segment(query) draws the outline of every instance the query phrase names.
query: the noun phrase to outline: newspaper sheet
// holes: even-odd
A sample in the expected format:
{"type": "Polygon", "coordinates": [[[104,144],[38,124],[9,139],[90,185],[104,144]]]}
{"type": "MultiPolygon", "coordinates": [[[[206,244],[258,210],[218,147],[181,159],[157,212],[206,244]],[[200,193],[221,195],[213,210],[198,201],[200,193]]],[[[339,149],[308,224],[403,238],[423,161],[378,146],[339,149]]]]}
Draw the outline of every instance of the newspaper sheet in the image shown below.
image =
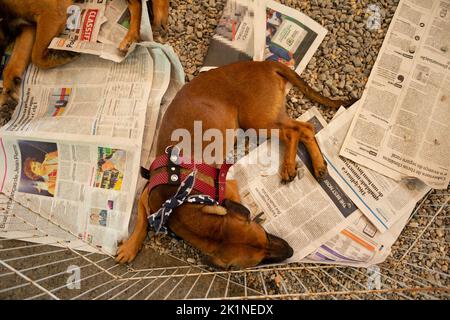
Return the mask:
{"type": "Polygon", "coordinates": [[[28,67],[22,89],[22,96],[10,122],[0,130],[0,193],[9,200],[0,204],[6,214],[1,216],[0,231],[3,237],[21,238],[42,243],[49,243],[49,237],[42,237],[42,232],[25,224],[23,232],[17,232],[17,225],[24,219],[33,221],[38,227],[56,224],[69,231],[73,236],[68,238],[67,233],[55,227],[48,234],[54,242],[68,242],[79,249],[88,250],[86,243],[107,253],[115,254],[117,241],[127,237],[129,222],[137,186],[145,125],[147,124],[146,141],[151,146],[159,111],[158,101],[164,96],[170,77],[170,61],[176,57],[166,57],[165,52],[170,52],[166,47],[147,43],[138,47],[124,63],[118,64],[91,56],[84,56],[67,66],[50,70],[40,70],[32,66],[28,67]]]}
{"type": "MultiPolygon", "coordinates": [[[[309,155],[303,145],[298,146],[297,159],[299,167],[299,175],[294,181],[286,185],[282,184],[277,170],[273,170],[274,165],[278,170],[278,163],[269,166],[255,162],[262,158],[257,155],[269,154],[271,141],[268,140],[236,163],[231,169],[230,173],[238,183],[242,202],[251,211],[252,219],[263,224],[267,231],[283,238],[294,248],[294,256],[287,262],[299,262],[306,256],[357,220],[359,210],[333,179],[329,176],[319,183],[313,176],[309,155]]],[[[299,120],[307,121],[313,124],[319,133],[327,124],[315,107],[303,115],[299,120]]],[[[270,150],[271,155],[278,150],[270,150]]]]}
{"type": "MultiPolygon", "coordinates": [[[[304,259],[301,261],[307,263],[317,263],[345,265],[359,267],[367,267],[384,262],[391,251],[391,247],[397,239],[409,220],[410,214],[404,214],[386,233],[380,233],[368,219],[360,212],[356,212],[357,219],[349,226],[338,233],[332,238],[323,244],[304,259]]],[[[409,212],[412,212],[414,206],[409,208],[409,212]]]]}
{"type": "Polygon", "coordinates": [[[393,19],[348,133],[341,150],[340,154],[345,157],[397,180],[412,178],[418,178],[431,187],[439,189],[447,188],[450,178],[450,102],[450,0],[402,0],[393,19]]]}
{"type": "MultiPolygon", "coordinates": [[[[161,52],[155,51],[153,56],[155,65],[159,67],[153,72],[159,76],[154,75],[152,89],[148,103],[148,109],[143,141],[140,165],[145,168],[149,168],[151,163],[156,156],[155,146],[158,135],[158,130],[164,114],[176,94],[185,83],[185,75],[183,67],[172,47],[155,43],[151,43],[152,47],[159,48],[165,53],[163,57],[161,52]],[[149,110],[153,110],[152,114],[149,110]]],[[[129,226],[129,232],[133,231],[137,215],[137,207],[140,195],[144,187],[148,181],[139,175],[135,198],[135,202],[129,226]]],[[[145,43],[142,45],[150,45],[145,43]]]]}
{"type": "Polygon", "coordinates": [[[397,217],[391,227],[382,233],[368,220],[361,211],[354,214],[359,216],[353,224],[344,229],[305,258],[302,262],[315,262],[365,267],[383,262],[390,253],[390,248],[406,225],[417,200],[425,195],[430,189],[420,182],[416,181],[411,181],[407,192],[401,192],[395,193],[401,184],[405,184],[407,182],[397,182],[381,175],[372,170],[359,166],[350,160],[338,157],[337,155],[355,112],[357,106],[355,105],[348,110],[341,108],[328,126],[317,135],[321,149],[327,159],[330,173],[358,206],[366,213],[367,208],[362,201],[351,188],[359,190],[359,195],[362,199],[368,193],[357,188],[360,184],[372,189],[376,188],[383,191],[383,195],[377,199],[378,203],[373,211],[378,213],[379,207],[389,206],[395,196],[402,207],[395,213],[397,217]],[[345,173],[344,169],[350,165],[352,169],[347,171],[358,174],[350,178],[344,179],[345,173]],[[363,180],[371,178],[370,182],[363,180]]]}
{"type": "Polygon", "coordinates": [[[273,1],[259,0],[229,0],[217,27],[209,48],[202,71],[239,61],[247,61],[254,60],[258,61],[271,60],[278,61],[289,66],[300,74],[304,69],[326,35],[327,30],[310,18],[298,11],[273,1]]]}
{"type": "Polygon", "coordinates": [[[357,109],[359,103],[357,103],[337,117],[323,130],[317,135],[317,139],[328,165],[329,173],[333,178],[364,214],[381,232],[384,232],[394,225],[398,219],[410,212],[410,209],[431,189],[419,180],[408,180],[396,181],[381,174],[375,171],[362,166],[350,160],[338,155],[349,127],[357,109]]]}
{"type": "MultiPolygon", "coordinates": [[[[135,50],[137,44],[133,44],[129,49],[127,54],[123,55],[118,49],[120,43],[126,34],[128,30],[130,22],[130,14],[128,9],[126,0],[110,0],[107,2],[103,0],[97,0],[101,5],[97,4],[95,0],[84,0],[84,3],[78,4],[71,6],[72,10],[69,16],[67,25],[70,26],[71,30],[67,30],[61,35],[53,39],[48,47],[51,49],[68,51],[96,55],[104,59],[110,60],[119,63],[126,59],[131,52],[135,50]],[[86,37],[83,32],[78,30],[92,30],[92,36],[86,37]],[[99,5],[103,9],[100,11],[99,5]]],[[[141,37],[144,41],[152,41],[152,34],[148,12],[147,1],[145,0],[142,4],[141,37]]]]}

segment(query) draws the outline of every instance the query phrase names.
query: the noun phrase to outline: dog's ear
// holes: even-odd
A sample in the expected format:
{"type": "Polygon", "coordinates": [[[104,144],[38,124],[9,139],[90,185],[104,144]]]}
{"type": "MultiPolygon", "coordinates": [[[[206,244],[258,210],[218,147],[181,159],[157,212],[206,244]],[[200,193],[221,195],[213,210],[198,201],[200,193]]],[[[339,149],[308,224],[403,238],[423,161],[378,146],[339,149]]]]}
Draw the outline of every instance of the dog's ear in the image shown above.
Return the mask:
{"type": "Polygon", "coordinates": [[[229,211],[231,211],[235,212],[239,214],[244,218],[249,221],[250,221],[250,211],[246,207],[239,203],[235,202],[231,200],[225,199],[222,205],[229,211]]]}

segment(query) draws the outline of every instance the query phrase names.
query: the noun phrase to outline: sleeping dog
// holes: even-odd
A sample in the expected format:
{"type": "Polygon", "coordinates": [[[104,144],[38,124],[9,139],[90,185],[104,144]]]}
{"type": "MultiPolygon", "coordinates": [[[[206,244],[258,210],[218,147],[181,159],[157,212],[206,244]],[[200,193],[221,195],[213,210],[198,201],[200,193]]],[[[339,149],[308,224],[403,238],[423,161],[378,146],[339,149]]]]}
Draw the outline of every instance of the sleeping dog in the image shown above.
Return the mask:
{"type": "MultiPolygon", "coordinates": [[[[74,59],[77,55],[71,52],[57,51],[52,51],[48,49],[51,40],[66,28],[67,10],[75,1],[71,0],[0,0],[0,50],[5,44],[12,32],[17,32],[13,53],[8,64],[3,73],[3,91],[0,97],[0,111],[3,105],[10,103],[17,103],[19,90],[23,73],[31,60],[38,68],[50,68],[66,64],[74,59]]],[[[129,30],[119,46],[119,50],[125,54],[128,50],[131,44],[140,40],[141,11],[142,7],[141,0],[127,0],[131,18],[129,30]]],[[[168,8],[169,0],[152,0],[153,29],[162,29],[167,30],[168,8]]]]}
{"type": "MultiPolygon", "coordinates": [[[[193,136],[196,121],[201,121],[203,130],[214,129],[220,130],[224,138],[226,130],[246,129],[279,129],[279,137],[285,146],[280,173],[282,182],[291,182],[297,175],[296,153],[299,142],[303,143],[311,156],[315,178],[322,179],[327,171],[326,163],[316,142],[314,129],[312,125],[290,119],[285,111],[285,89],[287,81],[298,87],[306,96],[328,107],[335,108],[349,103],[325,98],[314,91],[293,71],[279,62],[266,62],[242,62],[218,68],[201,74],[182,88],[168,108],[162,120],[157,141],[157,155],[164,154],[169,146],[177,144],[181,141],[172,141],[172,133],[179,128],[184,128],[193,136]]],[[[291,248],[283,239],[267,233],[262,226],[250,219],[249,212],[240,202],[236,181],[226,181],[224,199],[221,208],[207,207],[201,204],[184,203],[173,210],[167,221],[167,226],[177,235],[201,251],[205,256],[205,262],[218,268],[240,267],[249,267],[268,262],[280,262],[292,256],[293,252],[291,248]]],[[[170,181],[156,186],[152,181],[166,175],[172,178],[172,170],[176,172],[176,167],[159,163],[150,168],[149,176],[150,182],[140,196],[137,223],[131,236],[119,246],[116,261],[120,263],[126,263],[134,260],[147,234],[148,216],[155,213],[177,193],[178,185],[171,185],[170,181]]],[[[203,178],[205,185],[214,186],[215,181],[210,178],[203,178]]],[[[181,155],[193,159],[194,153],[181,155]]],[[[208,143],[203,142],[203,151],[208,143]]],[[[203,189],[208,191],[208,186],[203,185],[203,189]]],[[[223,160],[228,151],[224,150],[223,160]]]]}

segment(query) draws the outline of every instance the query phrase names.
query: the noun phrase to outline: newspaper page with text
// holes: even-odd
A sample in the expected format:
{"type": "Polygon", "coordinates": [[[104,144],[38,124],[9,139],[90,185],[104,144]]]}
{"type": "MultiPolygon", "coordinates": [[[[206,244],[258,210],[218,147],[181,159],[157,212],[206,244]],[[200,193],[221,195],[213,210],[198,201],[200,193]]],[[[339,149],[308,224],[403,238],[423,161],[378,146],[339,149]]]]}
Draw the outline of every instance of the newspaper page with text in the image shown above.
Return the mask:
{"type": "MultiPolygon", "coordinates": [[[[0,129],[0,193],[9,200],[0,204],[6,214],[1,217],[0,229],[3,237],[28,238],[32,241],[48,243],[48,238],[33,237],[38,230],[24,230],[18,233],[16,224],[23,218],[36,219],[37,223],[44,218],[59,226],[84,242],[109,254],[114,254],[119,240],[126,238],[138,180],[144,132],[147,128],[146,142],[151,145],[159,112],[159,102],[164,95],[170,80],[170,59],[162,48],[146,43],[147,47],[139,46],[127,60],[120,64],[100,59],[94,56],[84,56],[67,66],[51,70],[37,70],[31,65],[27,72],[22,90],[22,97],[10,122],[0,129]],[[12,224],[14,232],[7,232],[12,224]],[[150,100],[150,93],[154,94],[150,100]]],[[[60,241],[66,241],[67,234],[62,234],[59,240],[57,231],[52,237],[60,241]]]]}
{"type": "Polygon", "coordinates": [[[316,137],[321,148],[323,154],[328,164],[328,169],[329,173],[369,220],[382,232],[384,232],[394,225],[402,216],[409,213],[411,209],[430,189],[422,182],[416,179],[397,181],[387,177],[375,171],[362,166],[348,159],[339,156],[339,152],[359,103],[358,102],[347,110],[338,115],[325,129],[318,133],[316,137]]]}
{"type": "MultiPolygon", "coordinates": [[[[386,231],[382,233],[367,219],[361,211],[356,213],[358,217],[355,222],[338,233],[331,239],[322,245],[301,261],[307,263],[316,263],[345,265],[359,267],[367,267],[384,262],[391,251],[391,247],[397,239],[409,220],[412,214],[414,214],[413,210],[416,203],[411,202],[408,207],[404,208],[405,213],[386,231]]],[[[340,140],[333,138],[333,127],[339,127],[335,130],[343,130],[345,135],[347,131],[354,113],[356,106],[352,106],[347,112],[352,115],[346,122],[343,118],[343,125],[334,123],[338,117],[346,113],[346,108],[342,107],[338,110],[330,123],[319,135],[318,141],[323,141],[323,136],[327,136],[330,140],[343,142],[343,136],[340,140]]],[[[333,151],[325,150],[329,154],[333,151]]],[[[323,142],[321,142],[321,148],[323,148],[323,142]]],[[[366,171],[371,169],[364,168],[366,171]]],[[[336,150],[335,154],[337,158],[336,150]]]]}
{"type": "MultiPolygon", "coordinates": [[[[360,211],[354,214],[358,217],[351,225],[337,233],[335,236],[323,244],[313,252],[306,257],[302,262],[309,263],[317,263],[345,265],[359,267],[366,267],[381,263],[387,258],[391,251],[391,247],[397,239],[409,220],[410,214],[403,215],[386,233],[380,233],[375,227],[360,211]]],[[[414,206],[409,208],[409,212],[413,212],[414,206]]]]}
{"type": "Polygon", "coordinates": [[[450,178],[450,101],[450,0],[401,0],[395,14],[359,105],[341,150],[340,155],[396,180],[418,178],[432,188],[441,189],[447,188],[450,178]]]}

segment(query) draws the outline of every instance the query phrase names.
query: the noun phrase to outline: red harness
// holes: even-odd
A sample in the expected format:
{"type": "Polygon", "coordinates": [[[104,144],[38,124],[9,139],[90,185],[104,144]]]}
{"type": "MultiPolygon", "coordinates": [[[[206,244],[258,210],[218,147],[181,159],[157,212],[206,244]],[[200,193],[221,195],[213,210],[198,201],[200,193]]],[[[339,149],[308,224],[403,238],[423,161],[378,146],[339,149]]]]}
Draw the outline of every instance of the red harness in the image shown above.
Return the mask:
{"type": "Polygon", "coordinates": [[[225,163],[219,168],[202,163],[194,163],[188,159],[183,157],[172,151],[172,149],[168,148],[165,154],[158,156],[152,163],[149,169],[141,168],[141,175],[149,181],[147,187],[149,192],[156,187],[160,185],[179,185],[190,173],[184,174],[180,172],[180,168],[186,169],[192,172],[194,170],[212,178],[214,182],[214,187],[205,182],[199,179],[195,179],[194,189],[202,194],[207,195],[219,202],[221,204],[224,199],[225,193],[227,171],[233,165],[225,163]],[[153,171],[165,167],[168,171],[163,171],[153,175],[150,174],[153,171]]]}

